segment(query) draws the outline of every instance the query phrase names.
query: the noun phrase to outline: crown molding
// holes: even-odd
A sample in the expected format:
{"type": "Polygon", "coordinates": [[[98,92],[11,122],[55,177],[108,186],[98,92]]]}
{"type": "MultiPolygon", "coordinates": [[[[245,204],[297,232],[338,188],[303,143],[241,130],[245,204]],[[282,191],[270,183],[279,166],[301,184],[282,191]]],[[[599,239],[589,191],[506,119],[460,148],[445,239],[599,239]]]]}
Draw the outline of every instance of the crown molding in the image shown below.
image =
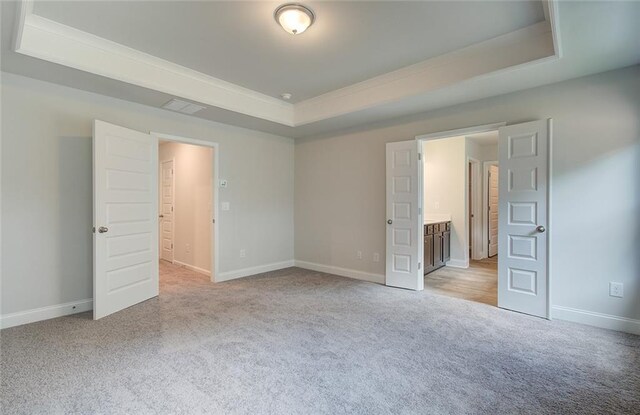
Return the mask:
{"type": "Polygon", "coordinates": [[[553,47],[551,25],[545,21],[534,25],[461,49],[340,89],[295,104],[295,125],[302,125],[400,100],[404,98],[426,93],[481,76],[556,56],[553,47]]]}
{"type": "Polygon", "coordinates": [[[556,1],[542,0],[546,20],[522,29],[439,56],[294,104],[225,81],[34,14],[32,0],[23,0],[19,7],[14,42],[15,52],[131,84],[154,90],[209,106],[220,108],[292,127],[300,126],[372,108],[435,91],[476,78],[514,69],[546,60],[560,58],[560,50],[556,1]]]}
{"type": "Polygon", "coordinates": [[[286,125],[293,126],[293,105],[280,100],[173,63],[34,14],[31,1],[21,2],[15,40],[15,51],[19,53],[124,82],[155,90],[186,99],[286,125]]]}

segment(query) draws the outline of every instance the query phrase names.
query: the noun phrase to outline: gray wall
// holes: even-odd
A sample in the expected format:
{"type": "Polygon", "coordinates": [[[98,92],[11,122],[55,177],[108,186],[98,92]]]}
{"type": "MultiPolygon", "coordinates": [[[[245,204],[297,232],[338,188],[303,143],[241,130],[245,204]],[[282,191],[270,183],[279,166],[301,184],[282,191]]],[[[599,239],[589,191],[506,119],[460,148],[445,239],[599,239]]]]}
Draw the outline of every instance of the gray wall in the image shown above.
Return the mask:
{"type": "Polygon", "coordinates": [[[372,252],[385,253],[385,142],[412,140],[417,135],[503,121],[511,124],[546,118],[554,118],[552,214],[552,304],[635,319],[640,319],[640,65],[624,69],[456,106],[412,117],[398,124],[296,141],[295,149],[295,256],[299,260],[377,274],[384,274],[384,261],[376,263],[371,260],[372,252]],[[621,299],[608,296],[608,281],[624,282],[625,297],[621,299]],[[356,250],[363,250],[363,260],[356,259],[356,250]]]}
{"type": "Polygon", "coordinates": [[[294,145],[291,139],[224,125],[26,78],[2,73],[2,157],[1,161],[2,197],[2,314],[10,313],[91,298],[92,294],[92,120],[98,119],[141,131],[155,131],[212,141],[220,143],[220,177],[228,180],[230,186],[219,191],[220,201],[230,202],[231,210],[220,214],[218,221],[220,236],[219,272],[223,272],[293,260],[293,183],[294,145]],[[239,249],[246,249],[246,259],[239,258],[239,249]]]}

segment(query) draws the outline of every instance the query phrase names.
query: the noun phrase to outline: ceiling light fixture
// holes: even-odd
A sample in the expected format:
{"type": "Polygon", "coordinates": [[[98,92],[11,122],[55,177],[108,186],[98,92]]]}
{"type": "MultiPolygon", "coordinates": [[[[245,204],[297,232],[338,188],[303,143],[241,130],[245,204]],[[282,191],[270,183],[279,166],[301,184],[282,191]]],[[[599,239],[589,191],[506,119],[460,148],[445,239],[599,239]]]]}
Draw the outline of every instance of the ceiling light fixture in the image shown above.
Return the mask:
{"type": "Polygon", "coordinates": [[[274,15],[275,19],[282,28],[289,33],[295,35],[303,33],[306,29],[312,25],[315,19],[315,16],[312,10],[300,4],[294,3],[288,3],[280,6],[275,10],[274,15]]]}

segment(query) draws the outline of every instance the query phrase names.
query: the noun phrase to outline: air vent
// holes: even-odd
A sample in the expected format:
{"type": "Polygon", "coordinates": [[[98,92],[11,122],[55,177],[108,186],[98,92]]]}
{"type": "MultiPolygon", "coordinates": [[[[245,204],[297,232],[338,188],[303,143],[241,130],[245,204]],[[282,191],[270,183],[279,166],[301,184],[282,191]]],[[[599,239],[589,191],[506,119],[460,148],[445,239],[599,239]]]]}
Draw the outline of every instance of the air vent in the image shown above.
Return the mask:
{"type": "Polygon", "coordinates": [[[186,114],[193,114],[207,107],[199,105],[180,100],[176,99],[173,99],[168,102],[162,106],[162,108],[186,114]]]}

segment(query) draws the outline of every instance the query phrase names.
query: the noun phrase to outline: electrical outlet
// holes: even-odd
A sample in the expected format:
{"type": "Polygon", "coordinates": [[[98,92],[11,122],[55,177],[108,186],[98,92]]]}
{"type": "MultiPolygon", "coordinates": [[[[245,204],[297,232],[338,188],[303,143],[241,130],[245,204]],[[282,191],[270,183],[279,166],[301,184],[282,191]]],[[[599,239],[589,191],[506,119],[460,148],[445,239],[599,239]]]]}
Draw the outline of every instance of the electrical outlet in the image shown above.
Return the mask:
{"type": "Polygon", "coordinates": [[[357,255],[356,255],[358,260],[362,260],[362,251],[357,251],[357,255]]]}
{"type": "Polygon", "coordinates": [[[246,251],[245,249],[241,249],[240,252],[240,258],[245,258],[246,256],[246,251]]]}
{"type": "Polygon", "coordinates": [[[379,253],[374,253],[373,256],[373,262],[378,262],[380,261],[380,257],[379,253]]]}
{"type": "Polygon", "coordinates": [[[609,285],[609,295],[613,297],[618,297],[622,298],[623,296],[623,283],[615,282],[610,282],[609,285]]]}

